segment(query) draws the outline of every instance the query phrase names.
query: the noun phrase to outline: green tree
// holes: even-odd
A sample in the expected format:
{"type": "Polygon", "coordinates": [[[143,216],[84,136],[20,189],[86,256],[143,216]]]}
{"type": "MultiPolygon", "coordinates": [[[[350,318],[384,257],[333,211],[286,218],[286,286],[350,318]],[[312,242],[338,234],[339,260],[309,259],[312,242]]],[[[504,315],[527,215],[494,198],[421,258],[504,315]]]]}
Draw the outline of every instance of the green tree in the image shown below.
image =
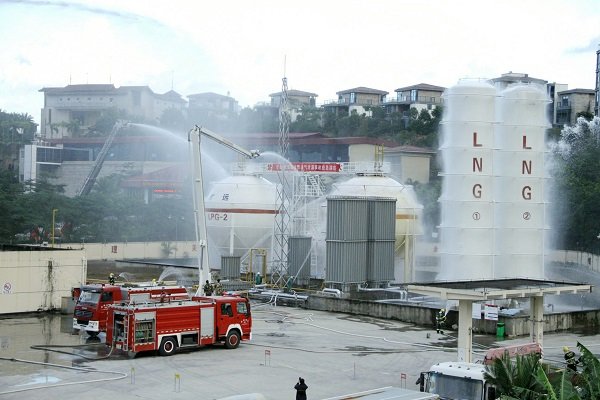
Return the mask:
{"type": "Polygon", "coordinates": [[[352,110],[351,114],[337,119],[336,124],[336,129],[337,135],[341,137],[350,136],[359,136],[359,131],[361,120],[365,118],[364,114],[359,115],[356,110],[352,110]]]}
{"type": "Polygon", "coordinates": [[[163,128],[175,131],[183,131],[191,129],[185,116],[181,110],[172,107],[163,111],[162,115],[160,116],[159,125],[163,128]]]}
{"type": "Polygon", "coordinates": [[[554,201],[556,211],[555,218],[553,222],[554,232],[558,232],[563,236],[556,239],[556,244],[558,248],[593,251],[597,251],[600,215],[600,158],[600,118],[596,117],[591,122],[579,117],[575,126],[568,126],[563,129],[560,141],[552,148],[552,175],[554,179],[554,201]]]}
{"type": "Polygon", "coordinates": [[[580,118],[581,117],[589,121],[591,121],[594,117],[594,113],[588,110],[586,111],[581,111],[576,114],[576,118],[580,118]]]}
{"type": "Polygon", "coordinates": [[[139,118],[135,118],[129,115],[123,110],[114,107],[102,111],[100,116],[93,125],[88,128],[87,132],[82,133],[83,135],[88,136],[107,136],[111,131],[117,120],[125,120],[133,122],[136,121],[141,122],[139,118]]]}
{"type": "Polygon", "coordinates": [[[543,391],[543,387],[536,378],[535,373],[540,365],[540,359],[537,354],[517,355],[513,362],[507,352],[502,357],[494,359],[492,364],[487,366],[484,375],[484,379],[489,383],[496,387],[496,395],[525,400],[531,400],[540,398],[539,396],[543,391]]]}
{"type": "Polygon", "coordinates": [[[301,108],[301,113],[294,122],[290,125],[290,132],[316,132],[321,131],[321,110],[313,106],[306,105],[301,108]]]}
{"type": "Polygon", "coordinates": [[[23,187],[19,182],[15,173],[7,170],[0,170],[0,242],[7,243],[13,242],[15,234],[23,232],[14,229],[16,227],[23,227],[25,219],[23,213],[21,200],[24,192],[23,187]]]}
{"type": "Polygon", "coordinates": [[[32,117],[25,113],[10,113],[0,110],[0,168],[13,169],[17,169],[19,160],[19,150],[22,145],[30,143],[33,139],[37,128],[37,124],[35,124],[32,117]]]}
{"type": "Polygon", "coordinates": [[[409,184],[413,185],[416,194],[419,201],[423,206],[423,219],[422,224],[429,238],[434,228],[440,224],[441,220],[441,215],[440,206],[438,201],[441,195],[442,182],[440,178],[435,176],[430,179],[429,183],[425,184],[417,182],[406,182],[409,184]]]}

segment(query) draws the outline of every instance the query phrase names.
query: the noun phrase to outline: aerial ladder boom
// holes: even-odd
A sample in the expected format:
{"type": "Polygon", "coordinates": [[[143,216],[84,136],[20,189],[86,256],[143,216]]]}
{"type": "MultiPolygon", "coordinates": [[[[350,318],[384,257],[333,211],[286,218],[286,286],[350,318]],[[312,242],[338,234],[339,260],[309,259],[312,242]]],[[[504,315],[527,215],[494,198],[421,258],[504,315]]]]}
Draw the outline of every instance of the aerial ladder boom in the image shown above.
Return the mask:
{"type": "Polygon", "coordinates": [[[260,156],[259,150],[248,150],[232,142],[216,133],[209,130],[203,127],[198,127],[197,124],[193,130],[198,132],[198,133],[208,137],[220,144],[221,144],[230,149],[235,151],[244,156],[250,159],[260,156]]]}
{"type": "Polygon", "coordinates": [[[89,194],[98,176],[109,150],[115,137],[120,131],[123,127],[127,126],[128,122],[124,121],[118,120],[114,125],[103,146],[97,157],[96,161],[93,166],[85,180],[84,183],[77,193],[77,196],[81,196],[89,194]]]}
{"type": "Polygon", "coordinates": [[[201,155],[201,140],[202,134],[232,150],[250,159],[258,157],[261,154],[256,150],[247,150],[242,147],[207,129],[196,126],[189,133],[188,140],[191,144],[191,159],[194,189],[193,193],[196,233],[196,237],[199,248],[199,283],[197,295],[203,295],[203,284],[209,277],[210,272],[208,262],[207,233],[205,217],[205,211],[201,155]]]}

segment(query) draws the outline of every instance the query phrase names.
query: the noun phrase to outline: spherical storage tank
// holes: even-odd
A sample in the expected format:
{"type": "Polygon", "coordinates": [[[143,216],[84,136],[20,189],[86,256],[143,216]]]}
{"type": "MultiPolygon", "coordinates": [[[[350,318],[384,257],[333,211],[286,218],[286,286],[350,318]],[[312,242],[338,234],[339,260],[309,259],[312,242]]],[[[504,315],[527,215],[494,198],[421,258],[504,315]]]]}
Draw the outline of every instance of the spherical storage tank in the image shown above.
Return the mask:
{"type": "Polygon", "coordinates": [[[264,178],[256,176],[231,176],[214,183],[210,192],[205,201],[207,231],[209,243],[215,246],[222,256],[243,256],[250,248],[265,248],[270,246],[277,206],[276,201],[277,197],[276,186],[264,178]]]}
{"type": "Polygon", "coordinates": [[[381,176],[358,176],[337,184],[333,184],[332,195],[355,196],[370,196],[396,198],[396,249],[399,249],[404,241],[406,236],[413,235],[417,235],[422,233],[421,223],[423,206],[419,204],[412,186],[408,185],[404,185],[389,177],[381,176]]]}

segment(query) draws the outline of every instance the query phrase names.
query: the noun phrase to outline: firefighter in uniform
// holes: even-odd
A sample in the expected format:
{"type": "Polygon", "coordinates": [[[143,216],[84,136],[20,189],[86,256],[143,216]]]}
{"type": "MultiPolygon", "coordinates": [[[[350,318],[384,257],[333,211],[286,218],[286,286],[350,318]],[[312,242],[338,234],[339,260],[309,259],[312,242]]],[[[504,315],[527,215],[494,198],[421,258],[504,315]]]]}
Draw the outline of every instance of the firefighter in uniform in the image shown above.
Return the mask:
{"type": "Polygon", "coordinates": [[[566,346],[563,347],[564,356],[567,366],[567,368],[573,371],[573,372],[577,372],[577,365],[579,362],[576,358],[576,357],[575,353],[566,346]]]}
{"type": "Polygon", "coordinates": [[[114,285],[115,283],[115,279],[116,281],[114,273],[111,272],[109,275],[109,284],[114,285]]]}
{"type": "Polygon", "coordinates": [[[207,280],[206,280],[204,285],[203,286],[204,294],[207,296],[211,296],[213,293],[213,287],[211,283],[207,280]]]}
{"type": "Polygon", "coordinates": [[[220,279],[217,279],[217,283],[216,283],[214,291],[216,296],[217,295],[219,296],[223,295],[224,291],[223,285],[221,284],[220,279]]]}
{"type": "Polygon", "coordinates": [[[437,333],[439,333],[444,334],[443,330],[446,319],[446,314],[445,309],[441,308],[438,312],[436,316],[436,329],[437,333]]]}

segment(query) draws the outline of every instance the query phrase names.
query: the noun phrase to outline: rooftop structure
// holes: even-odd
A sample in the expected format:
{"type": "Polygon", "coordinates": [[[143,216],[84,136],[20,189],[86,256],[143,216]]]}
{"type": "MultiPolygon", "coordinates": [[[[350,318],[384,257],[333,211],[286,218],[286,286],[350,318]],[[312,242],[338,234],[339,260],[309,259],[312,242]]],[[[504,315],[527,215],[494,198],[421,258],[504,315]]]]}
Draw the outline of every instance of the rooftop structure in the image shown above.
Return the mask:
{"type": "Polygon", "coordinates": [[[577,118],[577,114],[583,112],[594,114],[595,97],[595,91],[592,89],[584,89],[579,88],[575,89],[567,90],[556,93],[559,100],[556,106],[556,124],[565,125],[570,125],[575,123],[577,118]]]}
{"type": "Polygon", "coordinates": [[[63,87],[49,87],[38,90],[44,94],[44,106],[42,110],[40,131],[43,139],[48,139],[77,136],[78,132],[84,132],[93,127],[103,113],[111,109],[123,111],[130,115],[140,116],[149,121],[155,122],[159,120],[165,110],[172,108],[183,110],[187,103],[178,93],[172,90],[162,94],[153,92],[148,86],[126,86],[116,87],[112,84],[76,84],[63,87]]]}

